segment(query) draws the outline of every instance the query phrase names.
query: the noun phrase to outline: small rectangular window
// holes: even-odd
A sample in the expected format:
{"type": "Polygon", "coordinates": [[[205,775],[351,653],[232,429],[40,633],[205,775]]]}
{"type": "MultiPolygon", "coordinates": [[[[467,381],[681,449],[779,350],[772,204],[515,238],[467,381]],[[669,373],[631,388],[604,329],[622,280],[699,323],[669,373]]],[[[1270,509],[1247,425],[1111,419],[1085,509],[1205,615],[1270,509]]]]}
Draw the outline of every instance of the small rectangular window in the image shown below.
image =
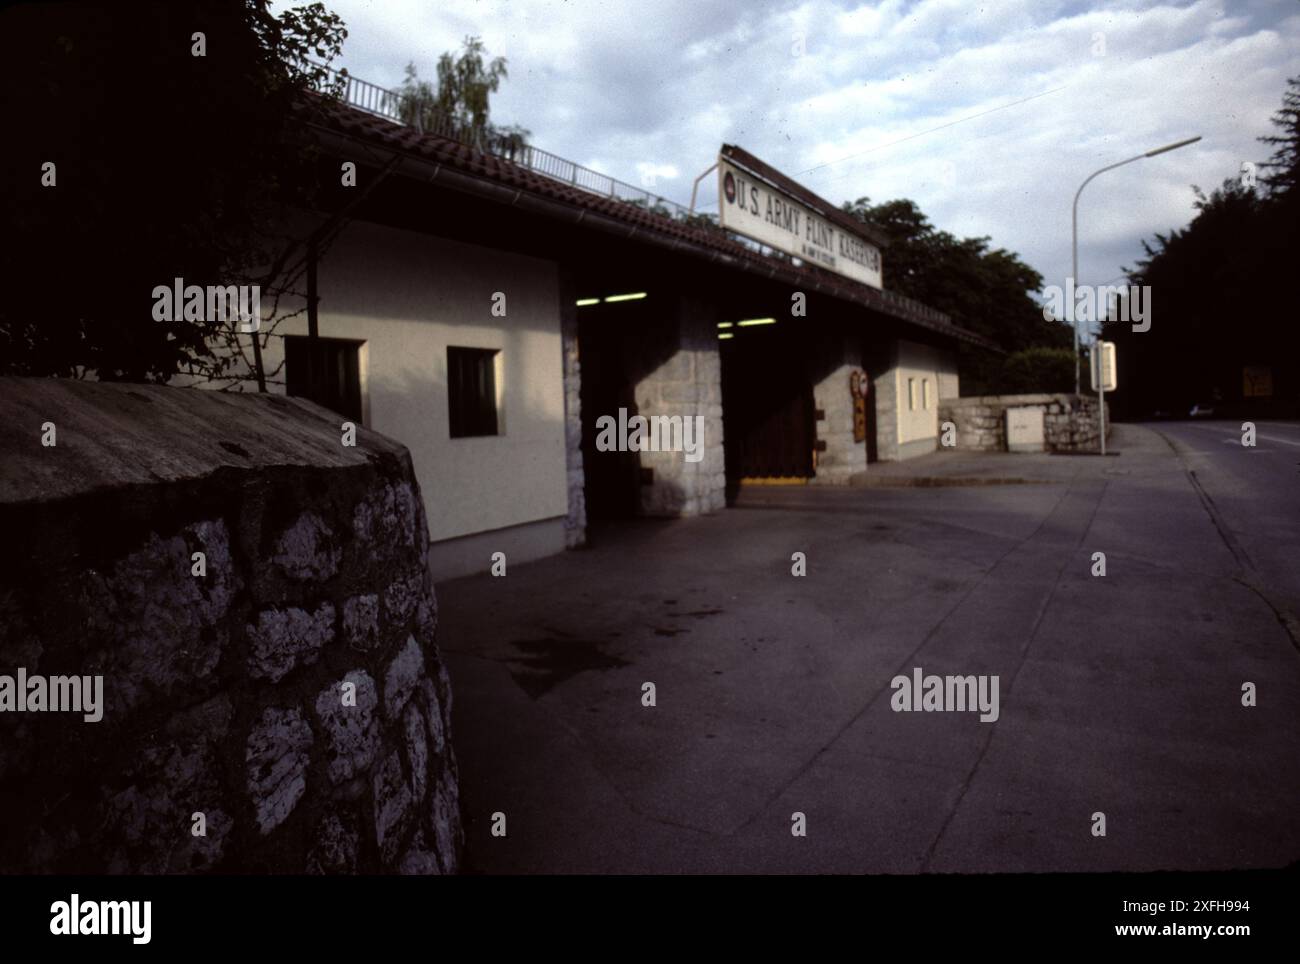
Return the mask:
{"type": "Polygon", "coordinates": [[[908,390],[909,410],[916,410],[916,392],[915,379],[908,377],[908,390]]]}
{"type": "Polygon", "coordinates": [[[922,380],[922,406],[924,410],[929,410],[931,406],[930,391],[930,381],[928,378],[922,380]]]}
{"type": "Polygon", "coordinates": [[[285,369],[286,391],[290,396],[307,398],[361,425],[362,419],[362,406],[359,351],[364,342],[344,339],[298,336],[285,336],[285,369]]]}
{"type": "Polygon", "coordinates": [[[456,438],[498,435],[498,418],[495,368],[498,350],[456,347],[448,346],[447,351],[449,417],[450,437],[456,438]]]}

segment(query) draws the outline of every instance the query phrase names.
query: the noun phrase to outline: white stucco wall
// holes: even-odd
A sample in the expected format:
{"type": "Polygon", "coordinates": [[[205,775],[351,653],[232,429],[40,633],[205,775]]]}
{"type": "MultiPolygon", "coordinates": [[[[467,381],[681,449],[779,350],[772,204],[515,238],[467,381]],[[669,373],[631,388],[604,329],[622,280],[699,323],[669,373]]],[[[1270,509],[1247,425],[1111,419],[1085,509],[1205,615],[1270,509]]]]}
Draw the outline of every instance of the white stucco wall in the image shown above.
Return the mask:
{"type": "Polygon", "coordinates": [[[937,417],[940,382],[940,371],[947,368],[943,355],[948,354],[920,344],[900,340],[897,349],[897,362],[894,373],[898,393],[897,416],[898,438],[900,445],[936,438],[938,433],[937,417]],[[915,404],[913,408],[909,393],[909,379],[913,388],[915,404]]]}
{"type": "MultiPolygon", "coordinates": [[[[557,264],[364,222],[350,223],[322,258],[318,272],[320,336],[365,340],[361,358],[365,425],[407,445],[425,500],[431,538],[435,541],[563,516],[567,513],[563,374],[557,264]],[[499,436],[452,439],[449,435],[446,350],[448,346],[498,349],[499,436]],[[491,314],[495,291],[506,294],[505,317],[491,314]]],[[[271,337],[264,366],[273,371],[283,358],[283,339],[271,337]]],[[[276,328],[279,335],[306,335],[305,312],[276,328]]]]}

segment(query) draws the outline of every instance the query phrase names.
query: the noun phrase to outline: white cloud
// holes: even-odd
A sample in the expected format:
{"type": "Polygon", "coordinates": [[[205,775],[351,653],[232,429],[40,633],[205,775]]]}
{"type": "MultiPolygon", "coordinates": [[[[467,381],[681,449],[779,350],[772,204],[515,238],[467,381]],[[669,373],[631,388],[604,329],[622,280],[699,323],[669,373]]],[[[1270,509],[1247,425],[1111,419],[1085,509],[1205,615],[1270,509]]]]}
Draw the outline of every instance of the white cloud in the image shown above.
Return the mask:
{"type": "MultiPolygon", "coordinates": [[[[494,118],[529,128],[537,145],[636,185],[651,177],[655,190],[686,203],[694,175],[711,165],[722,142],[737,143],[832,200],[913,198],[940,228],[1016,251],[1053,284],[1070,270],[1070,201],[1081,180],[1098,167],[1168,142],[1201,133],[1201,143],[1103,175],[1085,190],[1080,210],[1080,278],[1092,284],[1110,279],[1141,255],[1140,240],[1185,224],[1193,214],[1191,183],[1210,189],[1238,172],[1242,159],[1263,160],[1270,152],[1255,139],[1266,132],[1295,62],[1300,19],[1291,0],[1265,0],[1226,11],[1219,1],[1115,3],[1088,10],[1064,1],[1012,0],[978,5],[965,0],[889,0],[871,5],[842,0],[596,2],[426,0],[326,0],[350,25],[344,62],[356,76],[395,86],[408,59],[430,77],[439,52],[456,48],[464,34],[480,34],[491,53],[508,57],[511,75],[493,101],[494,118]],[[805,35],[805,56],[791,54],[795,33],[805,35]],[[1105,56],[1093,54],[1097,33],[1105,35],[1105,56]],[[1064,89],[1014,106],[1003,106],[1055,88],[1064,89]]],[[[714,187],[706,178],[700,197],[713,202],[714,187]]]]}

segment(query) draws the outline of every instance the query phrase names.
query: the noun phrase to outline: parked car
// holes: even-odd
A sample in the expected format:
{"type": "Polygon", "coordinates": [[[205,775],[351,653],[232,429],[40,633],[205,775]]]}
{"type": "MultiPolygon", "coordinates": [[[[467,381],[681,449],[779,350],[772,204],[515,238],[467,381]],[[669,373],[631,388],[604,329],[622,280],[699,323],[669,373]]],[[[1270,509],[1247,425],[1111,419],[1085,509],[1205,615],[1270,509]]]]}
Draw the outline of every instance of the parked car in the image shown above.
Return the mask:
{"type": "Polygon", "coordinates": [[[1208,403],[1195,403],[1192,407],[1189,413],[1189,418],[1209,418],[1215,416],[1215,409],[1213,405],[1208,403]]]}

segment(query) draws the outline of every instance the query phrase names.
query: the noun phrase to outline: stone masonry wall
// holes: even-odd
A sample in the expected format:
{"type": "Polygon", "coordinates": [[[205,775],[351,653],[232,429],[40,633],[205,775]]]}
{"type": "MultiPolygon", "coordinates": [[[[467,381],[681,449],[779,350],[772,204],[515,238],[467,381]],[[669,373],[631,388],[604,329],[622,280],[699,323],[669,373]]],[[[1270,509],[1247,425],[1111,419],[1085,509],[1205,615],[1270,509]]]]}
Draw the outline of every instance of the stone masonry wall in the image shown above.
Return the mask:
{"type": "MultiPolygon", "coordinates": [[[[861,342],[849,336],[832,332],[819,347],[814,363],[814,406],[824,416],[815,422],[817,441],[825,443],[825,448],[817,453],[816,468],[811,484],[847,485],[853,476],[867,470],[867,447],[865,442],[854,441],[854,410],[850,379],[852,371],[861,369],[861,342]]],[[[869,393],[866,404],[873,404],[875,400],[869,393]]]]}
{"type": "Polygon", "coordinates": [[[725,509],[725,469],[721,385],[721,363],[717,339],[716,318],[710,305],[701,299],[684,296],[676,299],[670,310],[675,311],[674,323],[662,327],[671,342],[663,353],[667,359],[637,381],[635,392],[638,415],[704,416],[703,457],[699,462],[687,462],[683,452],[639,452],[641,469],[651,469],[652,480],[640,486],[640,509],[645,516],[692,516],[725,509]]]}
{"type": "Polygon", "coordinates": [[[581,381],[581,366],[579,348],[579,327],[575,297],[576,293],[569,274],[562,271],[560,287],[560,309],[563,364],[567,489],[567,513],[565,523],[566,547],[572,549],[584,545],[586,541],[586,526],[585,479],[582,446],[581,381]]]}
{"type": "MultiPolygon", "coordinates": [[[[957,428],[957,450],[1007,451],[1005,413],[1007,408],[1025,406],[1041,407],[1044,412],[1044,438],[1046,451],[1062,453],[1099,451],[1098,407],[1096,398],[1088,395],[1056,394],[1030,394],[1026,395],[986,396],[940,399],[938,416],[941,428],[944,422],[951,421],[957,428]]],[[[1107,437],[1110,437],[1110,408],[1107,404],[1107,437]]]]}
{"type": "Polygon", "coordinates": [[[301,400],[161,387],[0,378],[0,526],[11,549],[0,562],[0,677],[102,676],[102,720],[90,723],[74,712],[0,712],[0,872],[153,873],[456,873],[462,844],[456,763],[450,742],[450,682],[435,644],[437,605],[426,564],[428,526],[406,449],[358,427],[355,447],[343,447],[340,417],[301,400]],[[56,445],[41,445],[44,423],[57,429],[56,445]]]}

